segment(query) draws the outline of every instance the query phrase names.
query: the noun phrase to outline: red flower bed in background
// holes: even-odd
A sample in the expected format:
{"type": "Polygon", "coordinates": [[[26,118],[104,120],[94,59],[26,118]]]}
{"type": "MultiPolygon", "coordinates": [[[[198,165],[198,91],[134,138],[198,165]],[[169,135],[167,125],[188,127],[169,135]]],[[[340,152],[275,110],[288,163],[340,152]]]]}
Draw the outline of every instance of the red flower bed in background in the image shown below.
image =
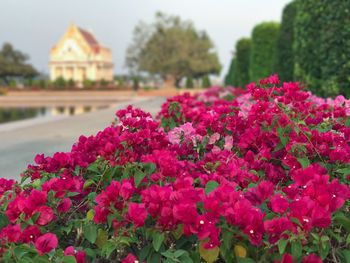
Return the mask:
{"type": "Polygon", "coordinates": [[[272,76],[256,84],[248,84],[247,91],[215,87],[199,95],[193,96],[187,94],[169,99],[162,107],[156,120],[149,114],[131,107],[117,112],[118,123],[90,137],[81,136],[69,153],[56,153],[51,157],[36,155],[35,165],[29,165],[20,183],[1,179],[0,192],[0,258],[5,262],[136,262],[347,262],[350,255],[349,183],[350,167],[350,101],[342,97],[324,100],[301,90],[298,83],[279,83],[277,76],[272,76]]]}

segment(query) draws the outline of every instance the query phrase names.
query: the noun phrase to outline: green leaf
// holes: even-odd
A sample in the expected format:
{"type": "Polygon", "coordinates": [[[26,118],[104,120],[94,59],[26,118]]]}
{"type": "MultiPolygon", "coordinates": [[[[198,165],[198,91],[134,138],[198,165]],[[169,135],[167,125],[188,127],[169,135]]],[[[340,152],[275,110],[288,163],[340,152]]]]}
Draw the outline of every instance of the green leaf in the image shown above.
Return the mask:
{"type": "Polygon", "coordinates": [[[138,187],[146,175],[145,173],[139,170],[137,170],[134,176],[135,186],[138,187]]]}
{"type": "Polygon", "coordinates": [[[323,236],[322,235],[321,240],[322,243],[326,242],[330,240],[328,236],[323,236]]]}
{"type": "Polygon", "coordinates": [[[90,164],[87,169],[89,171],[96,172],[94,173],[99,173],[98,164],[99,166],[99,164],[95,162],[95,163],[90,164]]]}
{"type": "Polygon", "coordinates": [[[95,243],[100,249],[107,243],[108,237],[107,233],[106,231],[102,229],[98,229],[98,232],[97,237],[95,243]]]}
{"type": "Polygon", "coordinates": [[[298,162],[301,164],[302,168],[307,168],[310,164],[310,162],[308,158],[307,157],[303,157],[301,158],[297,158],[298,162]]]}
{"type": "Polygon", "coordinates": [[[146,262],[161,262],[161,254],[157,253],[151,253],[148,257],[146,262]]]}
{"type": "Polygon", "coordinates": [[[147,245],[140,250],[138,256],[139,260],[142,262],[146,259],[152,250],[152,246],[153,245],[149,244],[147,245]]]}
{"type": "Polygon", "coordinates": [[[293,258],[298,259],[302,256],[302,246],[300,240],[296,240],[291,243],[291,251],[293,258]]]}
{"type": "Polygon", "coordinates": [[[8,225],[9,223],[9,221],[6,215],[2,213],[0,213],[0,230],[4,227],[8,225]]]}
{"type": "Polygon", "coordinates": [[[278,246],[279,252],[281,255],[285,253],[284,252],[288,243],[288,240],[284,239],[280,239],[278,242],[278,246]]]}
{"type": "Polygon", "coordinates": [[[218,187],[219,185],[216,181],[212,181],[212,180],[208,182],[207,183],[205,188],[205,192],[207,195],[218,187]]]}
{"type": "Polygon", "coordinates": [[[206,263],[212,263],[216,261],[219,256],[219,253],[220,251],[218,247],[216,247],[212,249],[206,249],[204,246],[204,241],[201,241],[199,245],[199,253],[201,257],[202,258],[203,258],[206,263]]]}
{"type": "Polygon", "coordinates": [[[350,250],[348,249],[344,249],[346,250],[340,250],[340,251],[338,250],[337,254],[338,254],[341,261],[339,262],[344,263],[350,263],[350,250]]]}
{"type": "Polygon", "coordinates": [[[143,164],[146,173],[149,175],[153,174],[155,172],[157,168],[155,163],[150,162],[148,163],[144,163],[144,166],[143,164]]]}
{"type": "Polygon", "coordinates": [[[102,252],[106,257],[108,259],[115,249],[117,249],[117,244],[115,242],[109,241],[104,247],[103,245],[102,252]]]}
{"type": "Polygon", "coordinates": [[[288,142],[288,137],[285,136],[285,134],[287,130],[282,128],[283,127],[278,126],[280,127],[277,127],[277,133],[280,139],[282,145],[285,146],[286,146],[286,145],[288,142]]]}
{"type": "Polygon", "coordinates": [[[40,263],[49,263],[51,262],[47,256],[46,255],[44,256],[37,256],[31,260],[33,261],[31,262],[40,263]]]}
{"type": "Polygon", "coordinates": [[[16,257],[16,258],[21,259],[24,255],[30,251],[28,248],[28,247],[19,246],[14,248],[14,253],[16,257]]]}
{"type": "Polygon", "coordinates": [[[92,221],[94,217],[95,213],[94,209],[91,209],[87,212],[86,217],[87,221],[92,221]]]}
{"type": "Polygon", "coordinates": [[[77,262],[74,256],[70,255],[68,256],[64,256],[63,261],[63,263],[77,263],[77,262]]]}
{"type": "Polygon", "coordinates": [[[340,212],[336,214],[333,218],[334,221],[341,225],[349,232],[350,232],[350,219],[342,213],[340,212]]]}
{"type": "Polygon", "coordinates": [[[179,249],[181,250],[177,250],[174,252],[174,256],[177,258],[180,257],[185,254],[189,255],[187,251],[183,250],[179,249]]]}
{"type": "Polygon", "coordinates": [[[342,173],[340,174],[346,175],[350,174],[350,167],[345,167],[347,168],[344,168],[336,170],[337,173],[342,173]]]}
{"type": "Polygon", "coordinates": [[[153,236],[153,239],[152,244],[154,249],[158,252],[165,238],[165,237],[164,233],[156,232],[154,232],[152,236],[153,236]]]}
{"type": "Polygon", "coordinates": [[[291,217],[290,219],[291,221],[299,226],[302,226],[301,222],[299,221],[300,220],[294,217],[291,217]]]}
{"type": "Polygon", "coordinates": [[[320,255],[323,261],[328,255],[330,250],[330,245],[328,241],[327,243],[323,243],[321,246],[320,255]]]}
{"type": "Polygon", "coordinates": [[[249,258],[242,258],[238,257],[237,259],[237,263],[256,263],[253,259],[249,258]]]}
{"type": "Polygon", "coordinates": [[[346,127],[350,127],[350,118],[347,118],[346,122],[345,120],[345,125],[346,127]]]}
{"type": "Polygon", "coordinates": [[[179,258],[180,262],[183,263],[193,263],[193,261],[189,254],[188,253],[187,251],[186,254],[181,255],[179,258]]]}
{"type": "Polygon", "coordinates": [[[84,236],[90,243],[94,244],[96,240],[97,236],[97,227],[98,226],[92,224],[88,225],[83,228],[84,236]]]}
{"type": "Polygon", "coordinates": [[[95,183],[92,179],[87,179],[89,180],[86,180],[83,186],[83,189],[86,189],[90,186],[95,183]]]}

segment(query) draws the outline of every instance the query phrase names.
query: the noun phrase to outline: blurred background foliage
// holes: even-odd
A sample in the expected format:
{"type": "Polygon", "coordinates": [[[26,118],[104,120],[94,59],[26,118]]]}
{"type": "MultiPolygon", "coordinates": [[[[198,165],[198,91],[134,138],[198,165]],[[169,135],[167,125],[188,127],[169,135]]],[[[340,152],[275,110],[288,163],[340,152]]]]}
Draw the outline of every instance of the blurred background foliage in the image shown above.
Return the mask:
{"type": "Polygon", "coordinates": [[[312,92],[320,96],[335,96],[340,94],[350,97],[350,0],[294,0],[284,8],[280,27],[277,23],[265,22],[258,25],[252,30],[249,69],[249,79],[241,79],[245,74],[238,65],[246,65],[246,57],[240,55],[240,48],[238,44],[241,40],[237,41],[230,68],[225,78],[225,85],[242,86],[274,73],[277,73],[282,81],[300,81],[312,92]]]}

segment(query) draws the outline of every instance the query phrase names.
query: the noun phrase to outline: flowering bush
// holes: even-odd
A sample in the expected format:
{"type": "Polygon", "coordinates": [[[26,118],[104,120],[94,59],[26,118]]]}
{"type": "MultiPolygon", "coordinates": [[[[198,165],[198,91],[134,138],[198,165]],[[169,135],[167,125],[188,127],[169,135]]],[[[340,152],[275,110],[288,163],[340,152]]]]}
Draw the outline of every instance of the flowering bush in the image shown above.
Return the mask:
{"type": "Polygon", "coordinates": [[[302,91],[298,83],[279,83],[277,75],[247,86],[247,91],[214,87],[202,94],[175,96],[164,103],[156,120],[149,114],[130,106],[117,112],[118,124],[108,127],[95,136],[81,137],[68,153],[56,153],[51,157],[35,156],[35,165],[29,165],[20,182],[0,178],[0,256],[2,262],[184,262],[304,262],[349,262],[350,252],[349,186],[350,172],[350,114],[349,101],[341,97],[331,100],[322,100],[302,91]]]}

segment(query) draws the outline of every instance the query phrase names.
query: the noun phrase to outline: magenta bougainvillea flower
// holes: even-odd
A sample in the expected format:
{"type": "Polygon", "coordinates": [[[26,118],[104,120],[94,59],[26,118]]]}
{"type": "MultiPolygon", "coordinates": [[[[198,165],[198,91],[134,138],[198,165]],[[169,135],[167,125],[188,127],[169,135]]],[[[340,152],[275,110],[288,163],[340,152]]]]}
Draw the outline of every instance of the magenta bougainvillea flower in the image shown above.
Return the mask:
{"type": "Polygon", "coordinates": [[[156,118],[141,110],[130,106],[117,112],[117,122],[92,136],[81,136],[69,152],[61,152],[48,156],[38,154],[22,175],[22,183],[0,178],[0,262],[74,262],[105,262],[199,262],[200,258],[207,262],[235,262],[240,256],[249,262],[339,262],[348,256],[350,156],[350,100],[340,96],[326,99],[315,97],[296,82],[280,83],[278,76],[274,75],[258,82],[247,85],[246,89],[213,87],[197,95],[184,94],[170,98],[163,104],[156,118]]]}
{"type": "Polygon", "coordinates": [[[58,246],[58,240],[56,235],[51,233],[47,233],[43,235],[36,239],[35,244],[35,246],[38,251],[38,252],[40,255],[51,252],[54,249],[58,246]]]}

